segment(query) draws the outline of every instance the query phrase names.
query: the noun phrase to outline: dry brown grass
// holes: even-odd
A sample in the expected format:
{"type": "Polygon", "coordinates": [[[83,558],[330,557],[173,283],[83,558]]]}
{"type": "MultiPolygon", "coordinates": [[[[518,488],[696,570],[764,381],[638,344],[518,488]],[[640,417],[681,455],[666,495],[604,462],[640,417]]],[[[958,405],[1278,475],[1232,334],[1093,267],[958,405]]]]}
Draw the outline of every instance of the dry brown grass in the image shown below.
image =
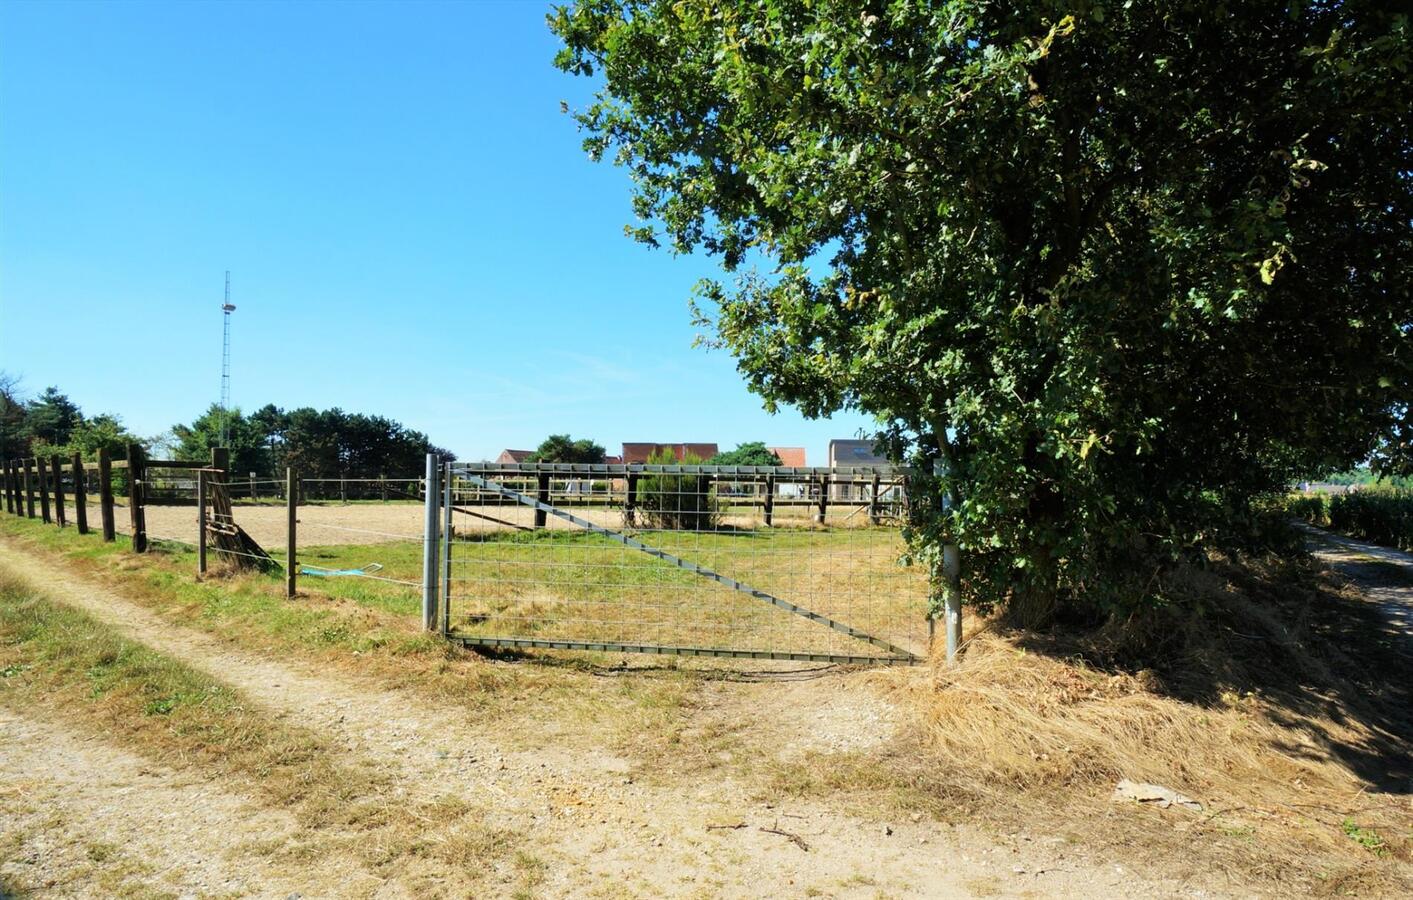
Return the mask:
{"type": "Polygon", "coordinates": [[[1070,830],[1080,843],[1135,854],[1160,867],[1182,858],[1192,865],[1264,877],[1280,890],[1395,896],[1413,888],[1409,863],[1413,856],[1413,711],[1408,708],[1413,675],[1406,641],[1391,640],[1374,610],[1304,566],[1270,561],[1220,561],[1210,570],[1182,573],[1168,589],[1208,610],[1197,624],[1173,616],[1076,635],[1006,632],[999,623],[973,638],[955,669],[936,661],[926,672],[879,672],[874,681],[915,714],[911,732],[881,761],[857,760],[811,777],[834,788],[862,784],[896,793],[903,804],[924,805],[943,817],[986,815],[1001,829],[1070,830]],[[1166,785],[1203,802],[1202,813],[1117,804],[1108,798],[1120,778],[1166,785]]]}

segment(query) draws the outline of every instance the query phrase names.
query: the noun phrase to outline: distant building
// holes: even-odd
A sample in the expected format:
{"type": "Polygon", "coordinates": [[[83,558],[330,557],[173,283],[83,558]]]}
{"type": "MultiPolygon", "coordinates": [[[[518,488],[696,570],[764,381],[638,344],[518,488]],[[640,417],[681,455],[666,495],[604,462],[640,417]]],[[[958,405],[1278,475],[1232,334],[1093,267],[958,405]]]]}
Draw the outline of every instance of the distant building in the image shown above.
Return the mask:
{"type": "Polygon", "coordinates": [[[689,453],[704,462],[718,453],[718,444],[711,443],[623,443],[621,462],[628,464],[647,463],[650,456],[665,449],[671,451],[675,460],[679,462],[689,453]]]}
{"type": "Polygon", "coordinates": [[[780,458],[782,466],[802,468],[807,466],[805,448],[799,447],[769,447],[768,449],[780,458]]]}
{"type": "Polygon", "coordinates": [[[888,465],[887,458],[877,454],[873,450],[874,442],[870,440],[846,439],[830,440],[828,452],[828,467],[888,465]]]}
{"type": "Polygon", "coordinates": [[[500,455],[494,460],[498,464],[516,464],[525,462],[529,456],[533,454],[533,450],[524,450],[506,449],[501,451],[500,455]]]}
{"type": "MultiPolygon", "coordinates": [[[[874,442],[870,440],[846,439],[836,439],[830,441],[828,449],[828,464],[830,468],[853,466],[889,465],[888,459],[874,452],[874,442]]],[[[836,483],[831,486],[831,497],[836,500],[847,501],[855,499],[853,495],[857,493],[860,500],[867,499],[868,487],[862,484],[836,483]]]]}

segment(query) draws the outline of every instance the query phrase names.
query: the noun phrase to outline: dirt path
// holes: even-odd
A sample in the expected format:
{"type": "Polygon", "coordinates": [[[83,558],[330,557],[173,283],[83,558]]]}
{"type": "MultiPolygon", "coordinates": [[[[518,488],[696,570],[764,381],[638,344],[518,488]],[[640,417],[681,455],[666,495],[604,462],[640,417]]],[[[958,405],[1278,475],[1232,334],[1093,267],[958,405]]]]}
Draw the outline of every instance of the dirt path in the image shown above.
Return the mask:
{"type": "MultiPolygon", "coordinates": [[[[1145,881],[1123,867],[1086,859],[1059,843],[1021,837],[1004,845],[977,832],[923,820],[882,826],[816,803],[794,802],[776,809],[744,799],[750,792],[728,778],[663,787],[634,781],[629,762],[590,747],[508,750],[462,712],[429,708],[411,697],[260,657],[170,623],[99,584],[66,573],[1,543],[0,565],[42,586],[56,599],[86,611],[134,639],[172,655],[242,690],[275,714],[288,716],[392,778],[391,803],[402,797],[470,796],[491,804],[498,824],[528,833],[548,866],[541,891],[546,896],[833,896],[960,897],[990,894],[1056,896],[1096,893],[1111,897],[1181,896],[1192,890],[1177,881],[1145,881]],[[805,847],[765,827],[798,835],[805,847]]],[[[91,789],[86,779],[52,778],[55,790],[64,795],[91,789]]],[[[3,750],[0,771],[25,770],[18,758],[3,750]]],[[[839,693],[839,682],[818,686],[822,706],[839,693]]],[[[69,771],[103,768],[107,763],[88,759],[69,771]]],[[[210,815],[240,817],[239,811],[215,806],[210,815]]],[[[762,712],[742,703],[737,714],[748,717],[762,712]]],[[[94,753],[120,755],[111,748],[92,748],[94,753]]],[[[801,715],[802,729],[816,719],[801,715]]],[[[43,768],[42,754],[28,759],[43,768]]]]}
{"type": "Polygon", "coordinates": [[[0,708],[0,801],[6,842],[0,877],[60,894],[115,895],[125,879],[164,889],[205,894],[291,894],[312,877],[343,892],[367,891],[369,879],[346,867],[314,864],[314,872],[281,871],[251,848],[278,846],[297,829],[291,814],[261,806],[236,783],[227,779],[207,780],[161,766],[49,722],[43,722],[0,708]],[[94,869],[102,868],[104,881],[93,884],[94,869]]]}
{"type": "Polygon", "coordinates": [[[1391,629],[1407,636],[1413,636],[1413,554],[1356,540],[1302,523],[1297,524],[1308,535],[1308,544],[1314,556],[1356,584],[1367,598],[1377,604],[1387,618],[1391,629]]]}

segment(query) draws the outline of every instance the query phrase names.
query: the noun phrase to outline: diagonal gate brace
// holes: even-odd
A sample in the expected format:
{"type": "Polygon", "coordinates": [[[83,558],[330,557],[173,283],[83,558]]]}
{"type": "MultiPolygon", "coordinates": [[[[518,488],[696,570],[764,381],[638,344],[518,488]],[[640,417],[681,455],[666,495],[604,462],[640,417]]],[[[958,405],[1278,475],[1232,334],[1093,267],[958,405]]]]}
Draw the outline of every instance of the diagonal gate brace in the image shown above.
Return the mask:
{"type": "Polygon", "coordinates": [[[639,541],[620,532],[601,526],[532,497],[481,477],[465,474],[458,476],[476,487],[495,492],[522,505],[539,510],[571,523],[587,531],[601,535],[625,546],[674,565],[684,570],[721,584],[735,591],[768,603],[796,615],[889,651],[902,660],[912,660],[916,657],[906,650],[833,619],[800,606],[639,541]]]}

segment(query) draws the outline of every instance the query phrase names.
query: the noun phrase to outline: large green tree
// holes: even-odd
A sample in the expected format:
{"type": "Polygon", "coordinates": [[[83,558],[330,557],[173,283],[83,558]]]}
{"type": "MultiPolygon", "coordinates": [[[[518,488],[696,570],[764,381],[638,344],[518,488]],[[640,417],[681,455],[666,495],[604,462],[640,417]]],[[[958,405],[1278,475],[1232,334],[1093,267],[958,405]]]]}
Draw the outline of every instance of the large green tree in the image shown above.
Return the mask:
{"type": "Polygon", "coordinates": [[[226,410],[214,403],[190,424],[173,425],[172,432],[177,442],[175,454],[179,460],[210,462],[212,449],[225,445],[229,448],[231,472],[240,477],[252,472],[268,478],[274,470],[268,433],[261,422],[252,417],[245,416],[239,408],[226,410]],[[228,427],[228,438],[223,441],[222,432],[228,427]]]}
{"type": "Polygon", "coordinates": [[[50,386],[26,406],[26,429],[31,441],[49,446],[62,446],[67,444],[74,429],[81,423],[83,418],[79,406],[56,387],[50,386]]]}
{"type": "Polygon", "coordinates": [[[26,407],[20,392],[19,378],[0,370],[0,460],[11,460],[28,455],[29,438],[25,426],[26,407]]]}
{"type": "Polygon", "coordinates": [[[554,434],[547,437],[527,459],[531,462],[558,463],[602,463],[606,455],[605,448],[590,439],[573,439],[569,434],[554,434]]]}
{"type": "Polygon", "coordinates": [[[779,466],[783,464],[779,456],[762,442],[747,442],[739,445],[733,450],[720,452],[707,461],[712,465],[767,466],[779,466]]]}
{"type": "MultiPolygon", "coordinates": [[[[426,435],[382,416],[348,413],[338,408],[321,410],[305,407],[286,411],[269,404],[246,416],[238,408],[229,412],[229,431],[233,473],[255,472],[266,477],[281,477],[287,467],[293,467],[303,479],[351,479],[404,478],[422,473],[427,452],[437,453],[447,460],[455,457],[447,451],[432,444],[426,435]]],[[[173,433],[178,441],[177,456],[182,459],[208,460],[211,448],[219,445],[223,412],[215,404],[190,424],[174,426],[173,433]]]]}
{"type": "Polygon", "coordinates": [[[1380,446],[1396,459],[1410,392],[1410,46],[1409,19],[1386,1],[1213,3],[986,0],[585,0],[551,14],[562,70],[597,79],[597,99],[576,114],[591,157],[612,159],[631,173],[638,240],[717,255],[735,279],[702,283],[699,310],[711,341],[732,350],[748,383],[768,404],[791,403],[813,417],[850,407],[875,414],[890,454],[945,473],[915,484],[911,543],[919,557],[936,562],[944,545],[960,546],[968,595],[983,604],[1009,598],[1025,620],[1042,620],[1064,596],[1119,609],[1149,597],[1162,561],[1233,534],[1254,501],[1301,471],[1352,465],[1380,446]]]}

